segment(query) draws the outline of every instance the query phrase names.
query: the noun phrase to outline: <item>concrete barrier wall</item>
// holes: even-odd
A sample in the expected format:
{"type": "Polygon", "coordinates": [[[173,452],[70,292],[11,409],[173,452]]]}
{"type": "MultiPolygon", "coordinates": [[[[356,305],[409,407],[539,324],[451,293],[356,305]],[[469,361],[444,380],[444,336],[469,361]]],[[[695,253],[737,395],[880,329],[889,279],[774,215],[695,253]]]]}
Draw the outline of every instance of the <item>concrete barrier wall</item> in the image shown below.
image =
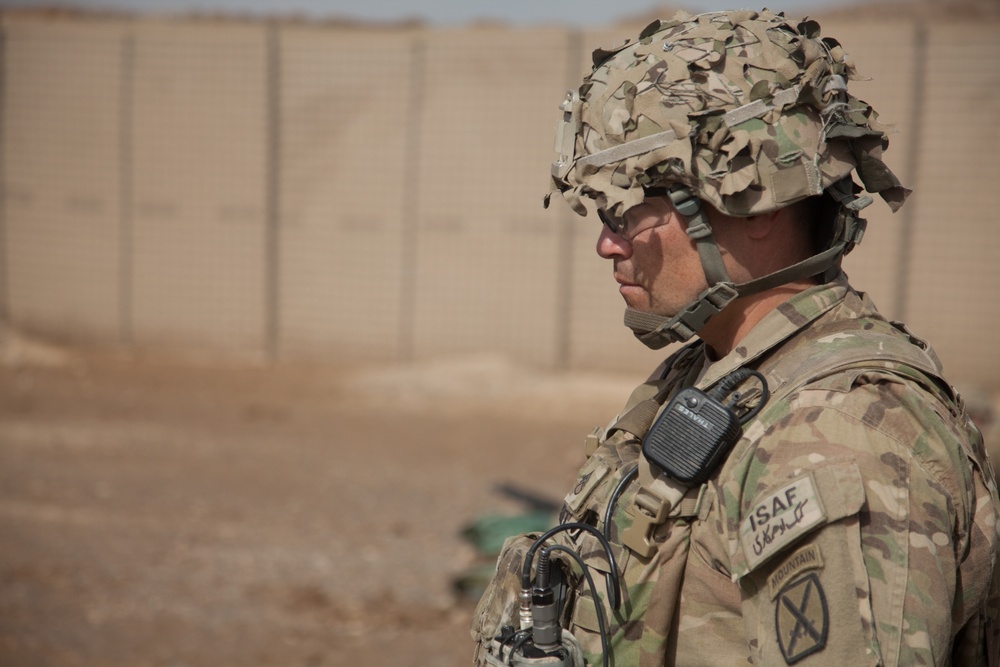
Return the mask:
{"type": "Polygon", "coordinates": [[[533,362],[548,362],[554,357],[558,278],[559,235],[542,210],[541,197],[546,187],[546,172],[529,165],[544,165],[552,149],[552,123],[532,122],[552,114],[551,92],[564,88],[566,50],[564,33],[540,31],[525,32],[486,28],[435,34],[426,42],[420,152],[415,176],[419,185],[418,211],[410,222],[416,225],[413,349],[418,356],[499,348],[533,362]]]}
{"type": "Polygon", "coordinates": [[[1000,42],[995,37],[996,25],[952,25],[942,25],[927,33],[925,112],[917,135],[921,154],[918,162],[913,215],[914,221],[907,274],[910,285],[906,292],[905,311],[915,330],[933,342],[944,360],[958,372],[983,384],[1000,384],[1000,370],[993,345],[1000,323],[1000,302],[991,294],[1000,284],[1000,219],[997,214],[1000,138],[1000,42]]]}
{"type": "Polygon", "coordinates": [[[97,24],[28,25],[4,31],[0,155],[2,182],[3,279],[5,307],[14,322],[29,322],[35,327],[70,337],[98,340],[118,336],[120,307],[120,131],[121,33],[113,26],[97,24]]]}
{"type": "Polygon", "coordinates": [[[377,35],[306,28],[281,29],[276,36],[280,55],[277,130],[281,137],[277,170],[280,216],[277,263],[280,267],[275,315],[277,323],[275,349],[279,356],[303,356],[390,357],[399,355],[406,231],[412,221],[405,218],[408,191],[398,186],[411,178],[407,161],[408,139],[414,131],[408,82],[413,70],[414,36],[405,33],[377,35]]]}
{"type": "Polygon", "coordinates": [[[131,335],[136,342],[263,349],[265,326],[265,258],[267,134],[266,34],[257,27],[138,24],[131,30],[131,190],[131,335]]]}
{"type": "MultiPolygon", "coordinates": [[[[498,351],[531,363],[571,368],[647,368],[662,356],[638,345],[621,323],[622,307],[609,267],[594,254],[597,218],[580,219],[559,202],[543,211],[557,108],[564,92],[588,69],[591,48],[620,41],[635,28],[595,32],[477,27],[458,30],[356,29],[303,24],[45,19],[3,16],[0,148],[0,305],[12,324],[58,337],[140,346],[193,348],[282,359],[407,359],[498,351]]],[[[876,201],[864,243],[844,264],[857,285],[871,293],[888,316],[905,318],[917,333],[932,340],[955,378],[995,387],[999,362],[988,347],[1000,310],[988,290],[999,281],[1000,235],[989,203],[997,179],[1000,46],[992,36],[998,26],[964,23],[922,25],[902,20],[889,23],[824,22],[824,33],[837,36],[872,80],[851,86],[896,125],[887,161],[917,194],[896,216],[876,201]]]]}

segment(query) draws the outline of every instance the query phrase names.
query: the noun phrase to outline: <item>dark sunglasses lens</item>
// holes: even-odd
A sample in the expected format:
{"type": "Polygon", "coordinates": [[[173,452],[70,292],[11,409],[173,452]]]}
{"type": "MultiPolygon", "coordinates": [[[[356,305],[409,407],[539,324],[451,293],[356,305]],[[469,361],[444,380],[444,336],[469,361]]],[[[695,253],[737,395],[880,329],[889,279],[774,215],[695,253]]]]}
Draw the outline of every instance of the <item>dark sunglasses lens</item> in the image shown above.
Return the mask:
{"type": "Polygon", "coordinates": [[[613,233],[621,236],[625,227],[623,218],[615,218],[606,213],[605,211],[598,209],[598,216],[606,227],[613,233]]]}

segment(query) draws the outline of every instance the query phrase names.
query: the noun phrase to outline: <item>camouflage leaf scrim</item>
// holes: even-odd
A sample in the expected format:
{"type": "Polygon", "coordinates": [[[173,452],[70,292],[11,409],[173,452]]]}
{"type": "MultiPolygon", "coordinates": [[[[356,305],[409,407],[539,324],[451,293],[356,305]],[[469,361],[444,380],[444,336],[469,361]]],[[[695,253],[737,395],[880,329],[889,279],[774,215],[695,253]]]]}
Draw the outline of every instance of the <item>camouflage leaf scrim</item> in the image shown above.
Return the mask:
{"type": "Polygon", "coordinates": [[[708,13],[692,17],[682,12],[671,20],[653,22],[638,38],[612,50],[594,51],[594,70],[563,104],[564,116],[556,143],[560,156],[551,169],[554,185],[578,214],[587,214],[581,198],[592,198],[616,217],[643,201],[643,187],[683,182],[725,214],[747,216],[773,210],[818,193],[854,172],[869,192],[879,193],[895,211],[909,194],[881,159],[889,140],[872,107],[848,93],[847,82],[858,75],[838,41],[820,36],[820,27],[814,20],[796,24],[766,10],[708,13]]]}

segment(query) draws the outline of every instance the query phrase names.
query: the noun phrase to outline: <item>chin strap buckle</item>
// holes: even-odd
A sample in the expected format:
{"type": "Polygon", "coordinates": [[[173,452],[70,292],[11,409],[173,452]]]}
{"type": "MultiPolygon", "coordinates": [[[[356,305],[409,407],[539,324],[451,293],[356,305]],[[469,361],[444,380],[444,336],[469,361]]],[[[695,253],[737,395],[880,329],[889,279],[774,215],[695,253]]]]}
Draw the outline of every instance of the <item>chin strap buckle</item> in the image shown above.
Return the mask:
{"type": "Polygon", "coordinates": [[[676,316],[677,323],[671,328],[678,327],[682,332],[686,329],[691,332],[688,337],[703,327],[711,317],[719,313],[732,301],[738,297],[739,293],[734,285],[728,282],[721,282],[705,290],[699,295],[698,300],[676,316]]]}
{"type": "Polygon", "coordinates": [[[639,340],[652,349],[659,349],[670,343],[687,341],[704,326],[708,319],[719,312],[740,295],[735,286],[727,281],[709,288],[700,294],[698,300],[688,306],[685,310],[671,318],[627,308],[625,313],[624,324],[631,329],[639,340]]]}

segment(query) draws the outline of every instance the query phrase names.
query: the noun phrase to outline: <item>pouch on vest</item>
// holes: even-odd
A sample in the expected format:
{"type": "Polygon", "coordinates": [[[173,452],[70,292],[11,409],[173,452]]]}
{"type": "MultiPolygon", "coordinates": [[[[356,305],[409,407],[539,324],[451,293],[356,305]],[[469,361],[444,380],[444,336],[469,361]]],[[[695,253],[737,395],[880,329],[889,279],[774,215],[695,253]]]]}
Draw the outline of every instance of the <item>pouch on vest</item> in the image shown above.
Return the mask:
{"type": "MultiPolygon", "coordinates": [[[[511,537],[505,541],[498,558],[496,573],[487,587],[474,612],[470,633],[476,644],[473,664],[486,665],[484,655],[488,647],[495,637],[499,635],[504,626],[518,627],[518,595],[521,589],[521,578],[524,559],[527,552],[541,535],[535,532],[511,537]]],[[[567,579],[567,584],[572,588],[572,582],[569,578],[569,570],[561,559],[554,557],[551,562],[558,567],[553,567],[553,571],[559,570],[559,579],[567,579]]],[[[569,605],[563,604],[561,623],[565,628],[569,605]]]]}

